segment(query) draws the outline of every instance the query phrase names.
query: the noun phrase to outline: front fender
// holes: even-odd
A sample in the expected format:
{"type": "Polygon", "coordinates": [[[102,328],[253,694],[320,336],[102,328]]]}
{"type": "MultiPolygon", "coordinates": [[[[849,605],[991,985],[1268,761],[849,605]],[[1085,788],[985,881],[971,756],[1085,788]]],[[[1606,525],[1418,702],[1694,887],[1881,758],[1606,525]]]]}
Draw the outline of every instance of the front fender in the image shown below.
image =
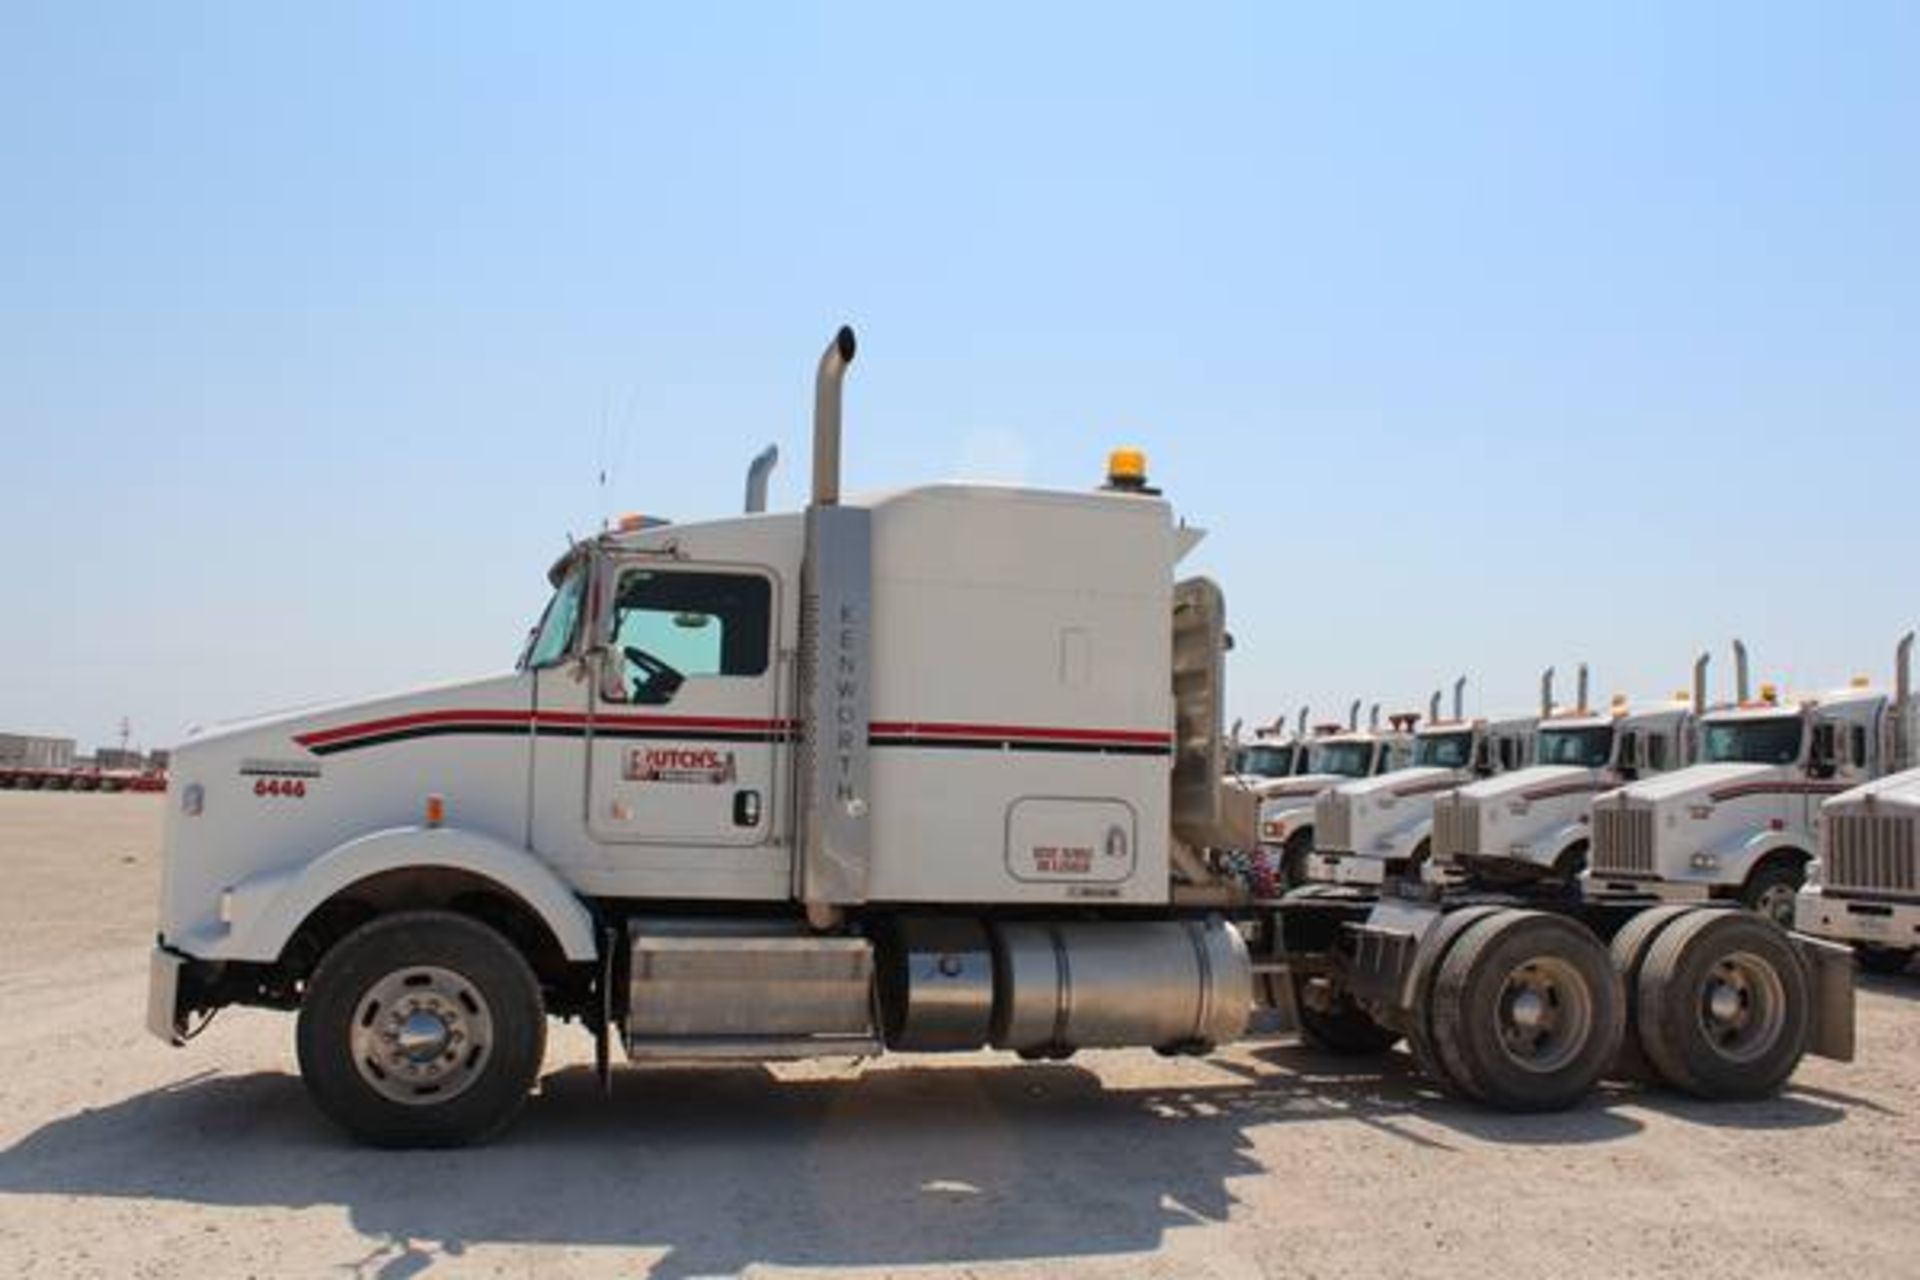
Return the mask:
{"type": "Polygon", "coordinates": [[[1430,838],[1433,825],[1431,813],[1426,817],[1384,833],[1376,842],[1371,855],[1383,861],[1402,861],[1410,858],[1422,842],[1430,838]]]}
{"type": "Polygon", "coordinates": [[[1695,873],[1722,883],[1743,883],[1754,867],[1774,853],[1787,852],[1799,857],[1809,857],[1803,840],[1794,833],[1767,829],[1756,832],[1740,832],[1729,838],[1706,846],[1700,851],[1717,859],[1717,868],[1711,871],[1695,873]]]}
{"type": "Polygon", "coordinates": [[[548,866],[522,849],[478,833],[454,828],[405,827],[376,832],[352,840],[301,866],[252,877],[233,888],[231,930],[221,944],[199,953],[208,958],[268,962],[278,959],[294,932],[315,909],[347,887],[382,872],[427,867],[459,870],[487,879],[521,901],[549,927],[568,961],[593,961],[597,956],[593,918],[581,900],[548,866]]]}
{"type": "Polygon", "coordinates": [[[1577,821],[1561,824],[1536,840],[1528,842],[1528,861],[1547,868],[1556,867],[1564,855],[1576,844],[1591,842],[1591,827],[1577,821]]]}

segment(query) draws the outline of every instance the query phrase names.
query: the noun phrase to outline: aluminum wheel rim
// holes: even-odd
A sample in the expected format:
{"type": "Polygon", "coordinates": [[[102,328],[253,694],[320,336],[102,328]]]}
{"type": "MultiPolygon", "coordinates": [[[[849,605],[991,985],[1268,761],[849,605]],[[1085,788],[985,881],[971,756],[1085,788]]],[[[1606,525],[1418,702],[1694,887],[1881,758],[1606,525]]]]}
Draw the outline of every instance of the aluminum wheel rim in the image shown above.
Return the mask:
{"type": "Polygon", "coordinates": [[[362,1080],[385,1099],[408,1107],[445,1104],[467,1090],[483,1074],[493,1046],[491,1010],[477,987],[458,972],[433,966],[412,966],[392,971],[372,984],[356,1003],[349,1047],[362,1080]]]}
{"type": "Polygon", "coordinates": [[[1495,1009],[1495,1031],[1503,1053],[1515,1065],[1532,1073],[1547,1074],[1566,1068],[1586,1047],[1594,1024],[1593,999],[1586,980],[1572,964],[1555,956],[1538,956],[1521,963],[1506,975],[1495,1009]]]}
{"type": "Polygon", "coordinates": [[[1774,883],[1762,891],[1756,903],[1756,912],[1785,928],[1791,929],[1794,922],[1794,914],[1797,891],[1793,886],[1781,883],[1774,883]]]}
{"type": "Polygon", "coordinates": [[[1735,952],[1719,959],[1707,973],[1701,992],[1699,1016],[1702,1031],[1723,1057],[1736,1062],[1750,1062],[1766,1054],[1778,1040],[1785,1023],[1785,995],[1783,982],[1774,966],[1751,952],[1735,952]]]}

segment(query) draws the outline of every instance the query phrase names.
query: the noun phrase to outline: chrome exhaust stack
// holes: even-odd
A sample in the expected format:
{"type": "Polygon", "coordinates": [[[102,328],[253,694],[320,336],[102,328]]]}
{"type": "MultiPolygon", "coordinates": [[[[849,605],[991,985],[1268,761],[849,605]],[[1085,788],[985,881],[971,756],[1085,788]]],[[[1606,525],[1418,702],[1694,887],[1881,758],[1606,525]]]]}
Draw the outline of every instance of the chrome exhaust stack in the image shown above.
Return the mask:
{"type": "Polygon", "coordinates": [[[1442,695],[1439,690],[1435,690],[1430,697],[1428,712],[1428,724],[1438,723],[1440,719],[1440,711],[1442,695]]]}
{"type": "Polygon", "coordinates": [[[1469,679],[1463,674],[1454,682],[1452,703],[1453,717],[1455,721],[1464,721],[1464,691],[1469,679]]]}
{"type": "Polygon", "coordinates": [[[857,352],[856,337],[851,327],[842,326],[821,356],[817,371],[813,425],[813,458],[812,503],[816,506],[836,506],[840,499],[842,419],[842,391],[845,375],[857,352]]]}
{"type": "Polygon", "coordinates": [[[1589,714],[1589,665],[1583,662],[1578,666],[1577,677],[1577,712],[1583,716],[1589,714]]]}
{"type": "MultiPolygon", "coordinates": [[[[812,500],[805,513],[805,550],[802,565],[798,670],[799,740],[796,746],[798,891],[810,924],[818,930],[839,927],[846,907],[865,902],[872,861],[869,758],[872,552],[870,509],[840,505],[842,386],[857,345],[851,328],[842,327],[820,358],[816,380],[812,500]]],[[[1215,723],[1212,740],[1217,748],[1220,727],[1215,723]]]]}
{"type": "Polygon", "coordinates": [[[1911,739],[1913,726],[1912,655],[1916,634],[1910,630],[1897,644],[1896,654],[1893,711],[1893,759],[1891,772],[1902,771],[1913,767],[1914,744],[1911,739]]]}
{"type": "Polygon", "coordinates": [[[769,478],[780,460],[777,445],[769,444],[763,451],[752,459],[747,474],[745,493],[744,510],[747,514],[763,513],[766,509],[769,478]]]}
{"type": "Polygon", "coordinates": [[[1303,704],[1298,710],[1295,733],[1297,739],[1304,739],[1307,734],[1310,708],[1303,704]]]}
{"type": "Polygon", "coordinates": [[[1359,720],[1359,715],[1362,704],[1362,700],[1354,699],[1350,706],[1348,728],[1350,732],[1358,730],[1359,720]]]}
{"type": "Polygon", "coordinates": [[[1370,733],[1379,733],[1382,708],[1380,703],[1376,702],[1370,706],[1368,727],[1370,733]]]}
{"type": "Polygon", "coordinates": [[[1706,713],[1708,696],[1707,673],[1711,655],[1704,651],[1698,655],[1693,667],[1692,710],[1696,718],[1706,713]]]}
{"type": "Polygon", "coordinates": [[[1544,670],[1541,678],[1540,693],[1540,715],[1542,719],[1550,718],[1554,712],[1553,687],[1555,672],[1555,667],[1550,666],[1544,670]]]}
{"type": "Polygon", "coordinates": [[[1743,641],[1736,638],[1733,642],[1733,652],[1735,663],[1735,700],[1737,705],[1745,705],[1750,699],[1748,653],[1743,641]]]}

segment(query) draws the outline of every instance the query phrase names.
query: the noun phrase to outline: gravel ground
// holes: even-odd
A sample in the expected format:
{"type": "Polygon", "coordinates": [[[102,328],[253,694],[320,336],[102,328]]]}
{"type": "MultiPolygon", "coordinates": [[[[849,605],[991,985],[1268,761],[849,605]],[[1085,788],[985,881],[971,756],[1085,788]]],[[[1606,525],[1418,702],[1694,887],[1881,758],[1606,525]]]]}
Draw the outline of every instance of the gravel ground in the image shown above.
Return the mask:
{"type": "Polygon", "coordinates": [[[185,1050],[167,1050],[141,1030],[163,797],[0,793],[0,1267],[7,1276],[707,1274],[927,1270],[992,1275],[1308,1276],[1918,1276],[1920,1261],[1920,975],[1862,980],[1860,1061],[1807,1063],[1786,1095],[1762,1104],[1710,1105],[1624,1088],[1563,1116],[1503,1117],[1433,1097],[1398,1054],[1361,1070],[1282,1040],[1183,1063],[1135,1052],[1089,1053],[1070,1063],[1029,1066],[992,1054],[868,1066],[626,1071],[599,1097],[584,1034],[556,1026],[545,1083],[516,1128],[495,1147],[459,1153],[379,1153],[351,1147],[312,1112],[294,1072],[290,1018],[231,1010],[185,1050]]]}

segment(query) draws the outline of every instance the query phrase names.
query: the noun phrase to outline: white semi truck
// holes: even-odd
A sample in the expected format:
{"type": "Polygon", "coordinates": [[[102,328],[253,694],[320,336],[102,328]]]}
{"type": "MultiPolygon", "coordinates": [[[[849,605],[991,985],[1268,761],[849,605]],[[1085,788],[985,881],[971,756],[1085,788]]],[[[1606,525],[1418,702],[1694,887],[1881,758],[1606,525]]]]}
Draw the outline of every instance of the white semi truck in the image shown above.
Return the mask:
{"type": "Polygon", "coordinates": [[[1911,689],[1911,657],[1914,635],[1903,637],[1896,659],[1895,712],[1889,719],[1886,747],[1890,775],[1861,785],[1822,803],[1818,858],[1795,905],[1796,926],[1808,934],[1852,944],[1862,968],[1892,974],[1906,969],[1920,951],[1920,768],[1915,767],[1920,731],[1911,689]]]}
{"type": "MultiPolygon", "coordinates": [[[[485,1139],[513,1120],[541,1069],[549,1017],[580,1021],[593,1035],[604,1074],[617,1045],[630,1060],[748,1060],[998,1048],[1046,1058],[1101,1045],[1199,1052],[1243,1034],[1257,990],[1284,1000],[1304,988],[1320,1022],[1411,1036],[1442,1083],[1498,1107],[1568,1106],[1612,1063],[1627,1019],[1621,979],[1602,940],[1630,929],[1635,912],[1587,903],[1561,914],[1449,902],[1259,901],[1207,851],[1251,846],[1252,793],[1223,783],[1224,599],[1206,579],[1175,580],[1176,565],[1199,539],[1149,487],[1138,456],[1116,453],[1106,489],[1092,493],[938,484],[843,499],[839,484],[841,382],[856,348],[844,329],[823,354],[816,380],[813,498],[803,513],[765,513],[762,480],[745,516],[679,525],[635,518],[569,549],[553,567],[551,599],[512,673],[221,728],[176,751],[148,1020],[157,1036],[177,1044],[230,1004],[295,1010],[299,1069],[320,1110],[365,1142],[441,1146],[485,1139]]],[[[1806,1051],[1846,1051],[1851,993],[1812,943],[1770,935],[1732,941],[1778,966],[1793,1014],[1764,1061],[1731,1061],[1718,1093],[1773,1089],[1806,1051]]],[[[1691,1011],[1701,994],[1684,976],[1640,1009],[1691,1011]]],[[[1713,964],[1727,939],[1689,924],[1686,961],[1713,964]]]]}
{"type": "Polygon", "coordinates": [[[1805,933],[1853,945],[1860,966],[1876,973],[1903,972],[1920,952],[1920,769],[1909,769],[1853,789],[1823,803],[1820,851],[1808,885],[1801,891],[1796,904],[1796,926],[1805,933]]]}
{"type": "MultiPolygon", "coordinates": [[[[1912,697],[1874,688],[1863,678],[1844,690],[1787,703],[1768,685],[1750,698],[1746,645],[1735,641],[1735,702],[1699,716],[1697,761],[1690,767],[1627,785],[1594,801],[1591,870],[1585,886],[1589,895],[1630,901],[1735,901],[1790,928],[1794,923],[1795,901],[1817,849],[1822,801],[1887,773],[1897,727],[1913,723],[1912,697]]],[[[1908,690],[1911,644],[1903,640],[1897,652],[1895,690],[1908,690]]]]}
{"type": "Polygon", "coordinates": [[[1553,701],[1551,667],[1542,678],[1542,712],[1535,741],[1535,765],[1489,777],[1440,795],[1434,803],[1433,856],[1436,863],[1482,884],[1523,884],[1547,880],[1570,891],[1587,864],[1591,840],[1591,807],[1596,796],[1632,781],[1648,779],[1685,766],[1691,759],[1695,707],[1704,705],[1705,655],[1695,665],[1695,691],[1691,704],[1684,692],[1668,702],[1635,706],[1617,697],[1603,713],[1589,706],[1587,667],[1579,668],[1577,701],[1571,708],[1557,708],[1553,701]]]}
{"type": "Polygon", "coordinates": [[[1411,761],[1415,715],[1391,716],[1389,728],[1380,727],[1380,705],[1374,703],[1366,729],[1359,727],[1359,701],[1352,704],[1347,725],[1329,724],[1307,740],[1307,762],[1300,774],[1263,783],[1253,788],[1259,798],[1259,836],[1262,856],[1275,867],[1278,885],[1288,889],[1306,882],[1314,844],[1314,810],[1318,798],[1339,785],[1405,768],[1411,761]]]}
{"type": "Polygon", "coordinates": [[[1396,879],[1423,879],[1437,873],[1431,862],[1434,801],[1441,794],[1480,778],[1525,767],[1530,761],[1537,717],[1517,717],[1492,721],[1464,716],[1465,676],[1454,683],[1452,717],[1439,717],[1440,693],[1432,694],[1427,721],[1413,731],[1410,765],[1380,775],[1343,784],[1321,794],[1314,804],[1314,849],[1308,864],[1308,879],[1324,883],[1375,887],[1396,879]]]}

